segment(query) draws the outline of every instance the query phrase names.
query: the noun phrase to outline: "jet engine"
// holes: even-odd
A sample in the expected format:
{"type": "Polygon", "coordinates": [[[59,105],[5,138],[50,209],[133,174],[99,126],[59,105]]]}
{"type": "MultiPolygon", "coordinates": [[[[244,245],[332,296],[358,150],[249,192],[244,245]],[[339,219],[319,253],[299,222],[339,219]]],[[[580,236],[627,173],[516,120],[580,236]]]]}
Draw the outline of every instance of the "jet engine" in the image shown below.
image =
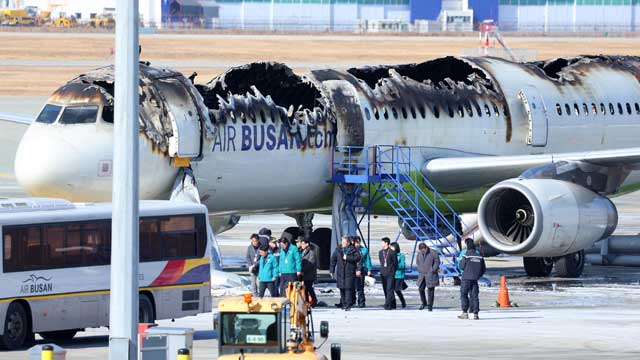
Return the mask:
{"type": "Polygon", "coordinates": [[[610,200],[584,187],[565,181],[550,179],[510,179],[493,186],[482,198],[478,208],[479,226],[487,243],[496,249],[504,253],[528,257],[556,257],[583,250],[599,240],[612,234],[617,225],[618,217],[616,208],[610,200]]]}

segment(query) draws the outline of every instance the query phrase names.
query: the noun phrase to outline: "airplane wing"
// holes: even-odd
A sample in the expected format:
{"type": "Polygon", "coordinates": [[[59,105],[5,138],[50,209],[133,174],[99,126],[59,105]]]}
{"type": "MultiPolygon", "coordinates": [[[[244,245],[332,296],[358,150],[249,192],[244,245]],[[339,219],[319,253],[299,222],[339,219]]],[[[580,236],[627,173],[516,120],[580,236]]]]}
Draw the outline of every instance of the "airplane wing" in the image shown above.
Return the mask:
{"type": "Polygon", "coordinates": [[[445,193],[453,193],[499,182],[506,179],[518,177],[530,169],[565,161],[570,162],[578,162],[606,167],[623,166],[634,169],[640,166],[640,148],[628,148],[624,149],[552,154],[506,156],[482,156],[438,158],[427,161],[421,170],[434,187],[445,193]]]}
{"type": "Polygon", "coordinates": [[[14,164],[15,154],[21,139],[28,127],[34,120],[34,116],[21,114],[0,113],[0,153],[3,154],[0,158],[0,197],[17,197],[26,195],[17,183],[14,174],[14,164]]]}
{"type": "Polygon", "coordinates": [[[10,122],[19,124],[23,124],[28,126],[30,124],[34,121],[34,116],[30,115],[23,114],[5,113],[0,113],[0,121],[5,122],[10,122]]]}

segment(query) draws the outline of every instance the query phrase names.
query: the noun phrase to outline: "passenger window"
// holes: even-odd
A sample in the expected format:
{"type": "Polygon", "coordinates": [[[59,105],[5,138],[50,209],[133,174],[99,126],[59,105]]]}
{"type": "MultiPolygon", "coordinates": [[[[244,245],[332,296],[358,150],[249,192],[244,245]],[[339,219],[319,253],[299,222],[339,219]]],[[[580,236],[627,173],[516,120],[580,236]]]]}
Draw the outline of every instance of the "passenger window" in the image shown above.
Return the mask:
{"type": "Polygon", "coordinates": [[[606,105],[605,107],[604,103],[600,103],[600,111],[602,115],[606,115],[606,105]]]}
{"type": "Polygon", "coordinates": [[[589,115],[589,111],[588,107],[586,103],[581,104],[583,105],[583,112],[585,116],[588,116],[589,115]]]}
{"type": "Polygon", "coordinates": [[[266,119],[264,110],[262,108],[260,111],[260,117],[261,121],[263,124],[266,123],[266,119]]]}
{"type": "Polygon", "coordinates": [[[195,220],[193,216],[177,216],[166,219],[162,219],[160,223],[160,228],[162,239],[163,259],[194,257],[197,255],[197,233],[195,225],[195,220]]]}
{"type": "Polygon", "coordinates": [[[373,110],[374,116],[376,120],[379,120],[380,116],[379,117],[379,112],[376,106],[375,108],[374,106],[373,110]]]}
{"type": "Polygon", "coordinates": [[[592,103],[591,106],[592,111],[593,115],[597,115],[598,111],[597,112],[597,107],[595,103],[592,103]]]}
{"type": "Polygon", "coordinates": [[[558,103],[556,104],[557,114],[560,116],[562,116],[562,108],[560,104],[558,103]]]}
{"type": "Polygon", "coordinates": [[[640,115],[640,107],[638,103],[635,103],[635,108],[637,116],[638,115],[640,115]]]}
{"type": "Polygon", "coordinates": [[[485,112],[487,117],[491,117],[491,112],[489,107],[486,103],[484,106],[485,112]]]}
{"type": "Polygon", "coordinates": [[[398,113],[395,107],[392,107],[392,113],[394,118],[397,119],[398,119],[398,113]]]}
{"type": "Polygon", "coordinates": [[[626,104],[627,113],[630,115],[632,114],[632,110],[630,105],[631,104],[627,103],[626,104]]]}
{"type": "Polygon", "coordinates": [[[365,111],[364,109],[366,120],[371,120],[371,116],[370,112],[368,108],[365,108],[365,111]]]}
{"type": "Polygon", "coordinates": [[[571,115],[571,110],[570,105],[565,103],[565,111],[566,115],[571,115]]]}
{"type": "Polygon", "coordinates": [[[621,103],[617,103],[618,111],[618,112],[621,116],[623,113],[623,109],[621,103]]]}
{"type": "Polygon", "coordinates": [[[64,266],[65,244],[64,246],[65,236],[65,226],[46,226],[44,229],[44,237],[46,244],[46,248],[47,260],[49,267],[55,268],[64,266]]]}
{"type": "Polygon", "coordinates": [[[574,103],[574,107],[575,115],[578,116],[579,116],[580,112],[580,109],[577,103],[574,103]]]}
{"type": "Polygon", "coordinates": [[[69,106],[65,108],[63,112],[59,122],[62,124],[86,124],[93,123],[96,121],[98,109],[98,106],[94,105],[89,105],[85,106],[69,106]]]}
{"type": "Polygon", "coordinates": [[[405,120],[406,119],[408,118],[408,114],[405,107],[403,107],[405,106],[401,107],[401,110],[402,116],[405,120]]]}
{"type": "Polygon", "coordinates": [[[423,105],[419,105],[418,110],[420,114],[421,117],[424,118],[426,117],[426,111],[424,106],[423,105]]]}
{"type": "Polygon", "coordinates": [[[436,118],[439,118],[439,108],[437,106],[433,106],[433,113],[436,118]]]}
{"type": "Polygon", "coordinates": [[[614,105],[611,103],[609,103],[609,108],[611,116],[612,115],[616,114],[615,113],[614,105]]]}
{"type": "Polygon", "coordinates": [[[464,118],[464,111],[462,105],[458,105],[458,113],[461,118],[464,118]]]}
{"type": "Polygon", "coordinates": [[[454,116],[454,112],[451,106],[452,105],[448,105],[448,111],[450,118],[453,118],[454,116]]]}
{"type": "Polygon", "coordinates": [[[113,124],[114,122],[114,110],[113,106],[104,106],[102,112],[102,119],[107,123],[113,124]]]}
{"type": "Polygon", "coordinates": [[[469,117],[473,117],[473,110],[470,103],[466,103],[465,106],[467,113],[469,117]]]}
{"type": "Polygon", "coordinates": [[[416,111],[414,106],[411,106],[410,109],[411,114],[414,120],[415,119],[417,118],[416,111]]]}
{"type": "MultiPolygon", "coordinates": [[[[496,104],[494,103],[493,102],[493,107],[496,117],[499,117],[500,115],[500,113],[498,108],[496,104]]],[[[535,104],[533,104],[534,108],[535,110],[535,104]]]]}
{"type": "Polygon", "coordinates": [[[55,122],[62,108],[63,107],[57,105],[47,104],[42,110],[36,119],[36,122],[50,124],[55,122]]]}
{"type": "Polygon", "coordinates": [[[386,107],[384,107],[383,110],[383,116],[385,120],[388,120],[389,119],[389,115],[386,107]]]}
{"type": "Polygon", "coordinates": [[[71,224],[67,226],[66,246],[64,250],[65,256],[65,265],[70,267],[77,266],[82,264],[82,254],[81,231],[81,225],[77,224],[71,224]]]}
{"type": "Polygon", "coordinates": [[[154,219],[140,219],[140,257],[141,261],[156,261],[161,260],[162,256],[161,249],[162,251],[162,246],[160,242],[160,234],[158,221],[154,219]]]}
{"type": "Polygon", "coordinates": [[[482,110],[480,106],[477,102],[474,101],[474,107],[476,108],[476,112],[478,117],[482,117],[482,110]]]}

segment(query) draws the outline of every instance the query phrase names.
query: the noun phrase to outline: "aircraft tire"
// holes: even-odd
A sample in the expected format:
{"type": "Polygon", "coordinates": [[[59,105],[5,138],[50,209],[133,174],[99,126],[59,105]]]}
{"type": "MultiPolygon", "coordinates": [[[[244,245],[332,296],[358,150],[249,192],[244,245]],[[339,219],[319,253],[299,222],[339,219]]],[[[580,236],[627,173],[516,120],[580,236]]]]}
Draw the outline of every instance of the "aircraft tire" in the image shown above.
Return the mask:
{"type": "Polygon", "coordinates": [[[556,260],[555,264],[556,272],[559,277],[570,278],[576,278],[581,276],[584,269],[585,261],[585,254],[584,249],[580,251],[566,255],[556,260]]]}
{"type": "Polygon", "coordinates": [[[329,269],[331,253],[331,238],[332,232],[330,228],[317,228],[312,232],[311,236],[310,241],[318,246],[318,251],[316,255],[318,256],[319,270],[327,270],[329,269]]]}
{"type": "Polygon", "coordinates": [[[287,227],[283,232],[280,238],[285,237],[285,234],[289,234],[290,235],[290,239],[295,240],[301,235],[303,234],[302,230],[298,227],[287,227]]]}
{"type": "Polygon", "coordinates": [[[523,257],[523,262],[524,268],[526,272],[529,277],[547,277],[550,275],[553,268],[553,262],[545,261],[545,259],[541,257],[523,257]]]}

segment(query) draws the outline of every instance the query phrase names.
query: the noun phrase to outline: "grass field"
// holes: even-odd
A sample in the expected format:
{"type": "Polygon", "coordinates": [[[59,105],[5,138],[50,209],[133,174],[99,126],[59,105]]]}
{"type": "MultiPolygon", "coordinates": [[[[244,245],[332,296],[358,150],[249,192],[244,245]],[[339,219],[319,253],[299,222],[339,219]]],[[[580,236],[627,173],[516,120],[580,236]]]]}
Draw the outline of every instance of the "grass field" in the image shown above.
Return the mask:
{"type": "MultiPolygon", "coordinates": [[[[268,60],[294,63],[294,68],[300,72],[326,64],[337,63],[344,67],[354,64],[368,64],[417,62],[448,55],[461,55],[464,49],[478,47],[477,37],[377,37],[333,36],[187,35],[153,35],[141,37],[142,52],[141,59],[152,62],[162,62],[189,74],[194,71],[199,72],[198,82],[204,82],[227,68],[226,64],[268,60]]],[[[102,63],[113,62],[113,37],[109,34],[68,34],[0,33],[0,96],[13,95],[19,96],[48,95],[67,80],[102,63]]],[[[613,54],[640,55],[640,38],[515,38],[507,40],[513,48],[536,49],[539,59],[586,54],[613,54]]]]}

